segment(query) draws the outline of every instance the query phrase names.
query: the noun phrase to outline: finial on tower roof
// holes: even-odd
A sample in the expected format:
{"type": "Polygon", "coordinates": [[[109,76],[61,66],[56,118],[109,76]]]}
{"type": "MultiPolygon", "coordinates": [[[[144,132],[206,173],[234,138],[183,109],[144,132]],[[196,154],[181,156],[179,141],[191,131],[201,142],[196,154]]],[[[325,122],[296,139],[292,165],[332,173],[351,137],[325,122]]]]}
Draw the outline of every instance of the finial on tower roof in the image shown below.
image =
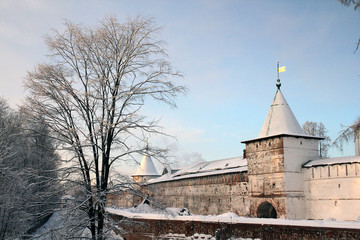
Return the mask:
{"type": "Polygon", "coordinates": [[[149,139],[147,139],[146,152],[148,152],[149,148],[149,139]]]}
{"type": "Polygon", "coordinates": [[[279,90],[280,90],[281,85],[280,80],[281,79],[277,79],[276,85],[279,90]]]}

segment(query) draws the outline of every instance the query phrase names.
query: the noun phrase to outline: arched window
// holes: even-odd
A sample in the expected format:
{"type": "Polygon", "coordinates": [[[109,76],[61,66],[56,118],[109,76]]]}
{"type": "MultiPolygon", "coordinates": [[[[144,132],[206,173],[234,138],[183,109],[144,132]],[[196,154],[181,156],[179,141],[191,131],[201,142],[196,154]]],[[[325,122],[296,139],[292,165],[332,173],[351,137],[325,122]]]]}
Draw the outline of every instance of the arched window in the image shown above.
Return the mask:
{"type": "Polygon", "coordinates": [[[264,202],[260,204],[257,210],[257,217],[260,218],[277,218],[277,213],[273,205],[268,202],[264,202]]]}

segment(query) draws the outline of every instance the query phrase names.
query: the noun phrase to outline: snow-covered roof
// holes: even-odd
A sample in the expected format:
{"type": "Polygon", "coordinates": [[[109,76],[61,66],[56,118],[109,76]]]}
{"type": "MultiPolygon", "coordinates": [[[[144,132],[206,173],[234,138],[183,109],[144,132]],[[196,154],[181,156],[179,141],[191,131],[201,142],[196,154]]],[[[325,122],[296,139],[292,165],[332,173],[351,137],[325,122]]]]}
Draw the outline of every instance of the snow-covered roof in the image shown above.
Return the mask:
{"type": "Polygon", "coordinates": [[[236,172],[242,172],[247,171],[247,161],[241,157],[230,158],[226,159],[211,161],[202,162],[182,169],[172,174],[166,174],[158,178],[149,180],[147,183],[149,184],[161,182],[171,181],[189,178],[206,176],[222,174],[236,172]]]}
{"type": "Polygon", "coordinates": [[[260,139],[265,138],[283,135],[300,137],[309,138],[322,139],[324,138],[308,135],[303,131],[291,109],[284,97],[279,87],[276,93],[265,120],[259,135],[258,138],[241,142],[244,143],[260,139]]]}
{"type": "Polygon", "coordinates": [[[277,135],[283,134],[294,135],[306,135],[303,130],[300,126],[291,109],[285,99],[280,89],[278,89],[276,93],[262,128],[258,137],[260,138],[277,135]]]}
{"type": "Polygon", "coordinates": [[[151,158],[148,154],[145,154],[138,169],[137,168],[137,172],[133,175],[131,176],[160,176],[157,171],[151,158]]]}
{"type": "Polygon", "coordinates": [[[320,166],[324,166],[340,164],[353,163],[360,163],[360,156],[350,156],[346,157],[328,158],[324,159],[312,160],[304,164],[303,167],[307,168],[311,167],[320,166]]]}

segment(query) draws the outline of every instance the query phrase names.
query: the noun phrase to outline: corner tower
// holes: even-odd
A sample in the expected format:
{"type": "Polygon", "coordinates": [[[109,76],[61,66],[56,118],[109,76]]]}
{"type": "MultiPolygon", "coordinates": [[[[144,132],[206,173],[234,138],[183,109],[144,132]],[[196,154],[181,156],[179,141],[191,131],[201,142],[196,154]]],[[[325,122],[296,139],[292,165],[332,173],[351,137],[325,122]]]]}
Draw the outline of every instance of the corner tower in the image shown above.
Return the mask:
{"type": "Polygon", "coordinates": [[[323,138],[306,135],[300,126],[284,97],[280,89],[281,85],[278,78],[276,93],[258,138],[241,142],[246,144],[246,157],[248,164],[249,187],[250,215],[253,217],[264,217],[294,219],[305,219],[305,200],[303,186],[302,165],[306,162],[310,160],[319,158],[318,141],[323,138]]]}
{"type": "Polygon", "coordinates": [[[132,175],[133,179],[134,182],[139,183],[143,183],[149,180],[154,178],[158,178],[160,176],[157,171],[153,162],[150,155],[148,153],[148,147],[147,145],[145,154],[143,157],[139,167],[134,175],[132,175]]]}

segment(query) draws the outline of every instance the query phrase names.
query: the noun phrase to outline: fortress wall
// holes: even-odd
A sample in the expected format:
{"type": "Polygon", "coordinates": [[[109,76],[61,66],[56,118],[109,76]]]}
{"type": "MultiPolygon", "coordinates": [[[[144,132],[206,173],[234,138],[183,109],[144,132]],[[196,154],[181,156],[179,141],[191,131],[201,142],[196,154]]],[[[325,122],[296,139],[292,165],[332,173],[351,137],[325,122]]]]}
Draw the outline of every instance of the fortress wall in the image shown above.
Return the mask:
{"type": "Polygon", "coordinates": [[[135,195],[126,191],[120,191],[122,192],[117,192],[109,193],[107,196],[107,206],[111,207],[112,206],[122,207],[129,208],[134,206],[135,205],[135,201],[139,199],[133,196],[135,195]]]}
{"type": "Polygon", "coordinates": [[[227,173],[227,174],[199,177],[166,182],[156,183],[147,185],[147,190],[151,199],[167,207],[187,208],[192,214],[208,215],[209,214],[216,215],[228,212],[233,212],[241,216],[249,215],[249,205],[247,184],[248,180],[247,173],[227,173]]]}
{"type": "Polygon", "coordinates": [[[358,204],[360,199],[360,163],[349,163],[347,164],[339,164],[328,166],[317,166],[309,168],[304,168],[304,189],[306,201],[306,219],[324,219],[331,218],[341,220],[357,220],[360,216],[360,205],[358,204]]]}

